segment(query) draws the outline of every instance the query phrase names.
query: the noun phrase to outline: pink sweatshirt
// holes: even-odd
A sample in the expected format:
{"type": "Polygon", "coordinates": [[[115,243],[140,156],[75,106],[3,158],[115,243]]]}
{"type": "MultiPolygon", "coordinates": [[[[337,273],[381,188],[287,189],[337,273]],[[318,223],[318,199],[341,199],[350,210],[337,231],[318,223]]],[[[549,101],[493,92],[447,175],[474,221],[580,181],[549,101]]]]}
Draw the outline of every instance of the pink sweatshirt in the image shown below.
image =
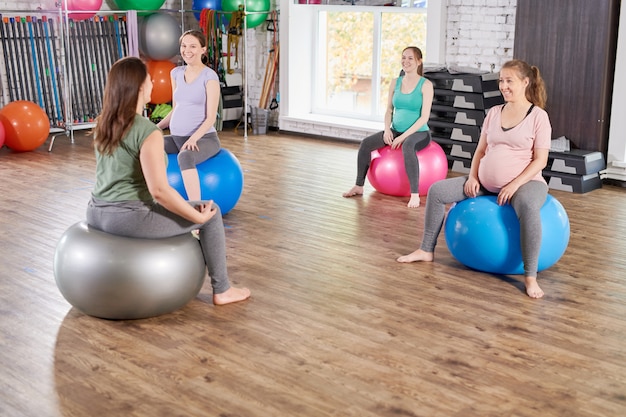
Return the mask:
{"type": "MultiPolygon", "coordinates": [[[[529,165],[532,160],[534,149],[550,149],[552,129],[547,112],[539,107],[535,106],[527,117],[516,126],[506,131],[501,128],[501,114],[503,106],[495,106],[490,109],[482,126],[482,134],[486,135],[487,143],[485,154],[480,161],[478,172],[479,181],[490,192],[498,193],[501,189],[515,178],[529,165]]],[[[540,171],[533,179],[545,182],[540,171]]]]}

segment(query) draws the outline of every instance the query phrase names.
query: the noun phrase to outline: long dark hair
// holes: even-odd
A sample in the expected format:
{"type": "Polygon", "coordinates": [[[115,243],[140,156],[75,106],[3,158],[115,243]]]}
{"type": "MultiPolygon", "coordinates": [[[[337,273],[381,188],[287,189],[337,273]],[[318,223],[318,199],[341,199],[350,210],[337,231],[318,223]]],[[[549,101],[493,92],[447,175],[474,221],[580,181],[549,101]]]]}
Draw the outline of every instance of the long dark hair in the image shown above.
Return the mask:
{"type": "Polygon", "coordinates": [[[111,155],[115,150],[130,127],[135,117],[140,90],[148,75],[147,67],[141,59],[134,57],[126,57],[115,62],[109,71],[105,87],[102,110],[96,119],[96,125],[94,129],[94,143],[98,151],[102,154],[111,155]]]}
{"type": "Polygon", "coordinates": [[[512,69],[516,71],[520,79],[529,78],[529,84],[526,89],[525,94],[527,100],[536,106],[544,109],[547,101],[547,94],[544,81],[537,66],[530,65],[524,61],[515,59],[505,63],[502,67],[502,69],[507,68],[512,69]]]}
{"type": "MultiPolygon", "coordinates": [[[[415,46],[410,46],[405,48],[402,52],[409,50],[413,52],[414,55],[416,60],[423,60],[423,56],[421,49],[415,46]]],[[[418,67],[417,72],[420,76],[423,76],[423,61],[420,63],[418,67]]]]}

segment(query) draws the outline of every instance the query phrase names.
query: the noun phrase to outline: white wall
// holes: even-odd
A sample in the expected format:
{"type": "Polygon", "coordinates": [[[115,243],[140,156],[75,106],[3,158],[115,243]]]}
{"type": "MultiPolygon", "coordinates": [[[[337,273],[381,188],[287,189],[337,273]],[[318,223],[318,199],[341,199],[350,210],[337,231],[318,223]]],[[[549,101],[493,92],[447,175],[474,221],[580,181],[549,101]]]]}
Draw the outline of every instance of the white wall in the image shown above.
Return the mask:
{"type": "Polygon", "coordinates": [[[447,10],[446,35],[446,58],[445,63],[471,67],[487,71],[498,71],[502,64],[513,57],[515,22],[515,13],[517,0],[448,0],[447,10]]]}
{"type": "Polygon", "coordinates": [[[605,178],[616,179],[626,182],[626,77],[622,76],[626,73],[626,12],[620,13],[616,63],[612,101],[607,158],[608,168],[601,174],[605,178]]]}

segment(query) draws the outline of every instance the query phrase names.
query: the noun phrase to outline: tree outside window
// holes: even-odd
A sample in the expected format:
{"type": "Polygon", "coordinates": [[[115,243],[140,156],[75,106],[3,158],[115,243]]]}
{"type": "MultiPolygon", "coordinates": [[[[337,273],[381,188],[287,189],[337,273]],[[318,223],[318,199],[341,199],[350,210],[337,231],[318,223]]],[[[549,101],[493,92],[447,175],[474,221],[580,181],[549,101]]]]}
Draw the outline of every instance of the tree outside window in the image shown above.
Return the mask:
{"type": "Polygon", "coordinates": [[[319,20],[318,53],[318,67],[321,71],[316,77],[316,90],[314,106],[317,112],[352,117],[358,117],[373,120],[382,120],[386,108],[390,81],[401,71],[401,51],[408,46],[417,46],[425,53],[426,37],[426,9],[411,9],[409,13],[405,8],[381,8],[377,11],[320,11],[319,20]]]}

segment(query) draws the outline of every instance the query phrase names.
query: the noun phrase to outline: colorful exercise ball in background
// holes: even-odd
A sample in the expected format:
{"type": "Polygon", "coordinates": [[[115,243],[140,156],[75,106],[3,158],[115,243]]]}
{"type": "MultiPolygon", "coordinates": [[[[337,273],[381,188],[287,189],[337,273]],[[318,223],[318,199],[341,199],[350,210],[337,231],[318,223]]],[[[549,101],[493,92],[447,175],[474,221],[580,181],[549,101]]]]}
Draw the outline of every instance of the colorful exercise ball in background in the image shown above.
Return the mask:
{"type": "Polygon", "coordinates": [[[103,0],[67,0],[67,10],[72,11],[91,11],[91,13],[70,13],[69,17],[75,20],[83,20],[88,19],[92,17],[96,14],[95,12],[99,11],[102,5],[103,0]]]}
{"type": "Polygon", "coordinates": [[[239,6],[245,4],[246,12],[251,12],[246,15],[246,24],[247,28],[254,28],[267,20],[267,13],[251,13],[253,12],[270,12],[270,0],[222,0],[222,7],[223,11],[228,11],[232,12],[237,11],[239,6]]]}
{"type": "MultiPolygon", "coordinates": [[[[461,263],[475,270],[499,274],[524,274],[520,242],[520,228],[519,221],[511,204],[498,205],[496,196],[480,196],[461,201],[450,208],[445,224],[445,240],[452,255],[461,263]]],[[[556,198],[549,194],[541,210],[542,237],[537,271],[545,270],[557,262],[565,252],[569,241],[570,225],[566,211],[556,198]]]]}
{"type": "Polygon", "coordinates": [[[175,56],[179,53],[179,39],[182,33],[180,25],[175,17],[166,13],[153,13],[139,20],[139,48],[141,53],[152,60],[168,60],[175,56]]]}
{"type": "Polygon", "coordinates": [[[147,62],[148,71],[153,83],[153,87],[150,104],[164,104],[172,101],[172,87],[170,73],[172,69],[176,67],[176,65],[169,61],[157,61],[151,60],[147,62]]]}
{"type": "MultiPolygon", "coordinates": [[[[193,0],[192,5],[192,10],[200,11],[203,9],[207,9],[221,11],[222,4],[222,0],[193,0]]],[[[200,18],[200,12],[194,12],[195,17],[199,22],[200,18]]]]}
{"type": "Polygon", "coordinates": [[[15,151],[21,152],[34,150],[43,144],[46,140],[50,131],[50,123],[46,112],[36,104],[30,101],[20,100],[8,104],[0,110],[0,123],[2,123],[5,131],[5,142],[6,146],[15,151]]]}
{"type": "MultiPolygon", "coordinates": [[[[407,196],[411,194],[409,181],[406,173],[403,155],[401,148],[393,149],[388,145],[372,153],[372,158],[367,176],[370,183],[376,190],[384,194],[395,196],[407,196]]],[[[438,143],[431,141],[428,146],[417,152],[419,168],[419,195],[426,195],[431,185],[435,182],[446,178],[448,170],[448,162],[444,151],[438,143]]]]}
{"type": "Polygon", "coordinates": [[[137,10],[154,11],[158,10],[162,7],[166,0],[106,0],[112,10],[137,10]]]}
{"type": "MultiPolygon", "coordinates": [[[[212,200],[220,207],[222,214],[226,214],[236,205],[243,191],[243,171],[239,162],[235,155],[226,149],[222,148],[215,156],[197,165],[198,174],[200,179],[201,195],[201,200],[212,200]]],[[[183,198],[188,199],[185,189],[177,159],[177,154],[168,154],[168,164],[167,171],[168,181],[171,186],[179,192],[183,198]]]]}
{"type": "Polygon", "coordinates": [[[0,147],[1,149],[4,144],[5,140],[5,130],[3,125],[0,121],[0,147]]]}

